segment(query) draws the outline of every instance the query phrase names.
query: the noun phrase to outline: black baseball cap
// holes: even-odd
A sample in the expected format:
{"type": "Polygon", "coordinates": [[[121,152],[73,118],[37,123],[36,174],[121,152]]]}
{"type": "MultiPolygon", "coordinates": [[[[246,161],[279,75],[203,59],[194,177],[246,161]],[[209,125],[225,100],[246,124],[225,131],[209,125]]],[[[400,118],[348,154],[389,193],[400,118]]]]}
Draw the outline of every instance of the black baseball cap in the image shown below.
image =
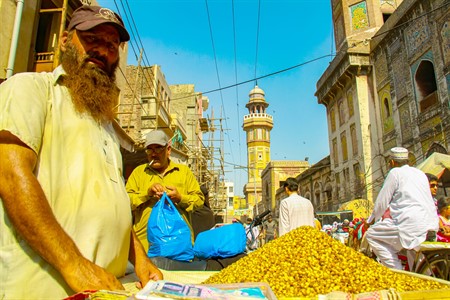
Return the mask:
{"type": "Polygon", "coordinates": [[[97,6],[83,5],[74,11],[71,19],[67,29],[69,31],[75,29],[82,31],[86,31],[91,29],[101,24],[108,23],[116,27],[117,31],[118,30],[121,42],[129,41],[130,37],[128,31],[126,30],[123,22],[119,15],[110,9],[97,6]]]}

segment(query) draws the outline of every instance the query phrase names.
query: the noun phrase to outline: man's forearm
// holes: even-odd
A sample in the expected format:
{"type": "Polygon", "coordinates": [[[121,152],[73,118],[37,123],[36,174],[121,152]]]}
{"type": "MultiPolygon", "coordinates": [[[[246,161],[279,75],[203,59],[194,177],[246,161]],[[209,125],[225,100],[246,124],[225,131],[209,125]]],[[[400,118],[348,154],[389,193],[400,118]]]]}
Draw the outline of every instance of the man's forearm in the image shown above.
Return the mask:
{"type": "Polygon", "coordinates": [[[57,221],[51,209],[43,191],[40,185],[32,171],[36,160],[34,152],[30,149],[15,145],[9,145],[1,144],[2,161],[0,169],[1,179],[0,196],[7,214],[14,227],[19,234],[30,246],[34,250],[45,260],[60,272],[72,263],[77,264],[76,258],[81,256],[80,252],[72,240],[63,229],[57,221]]]}
{"type": "Polygon", "coordinates": [[[146,257],[147,257],[145,250],[138,238],[134,230],[132,228],[131,233],[130,244],[129,261],[134,265],[136,265],[136,261],[141,258],[146,257]]]}

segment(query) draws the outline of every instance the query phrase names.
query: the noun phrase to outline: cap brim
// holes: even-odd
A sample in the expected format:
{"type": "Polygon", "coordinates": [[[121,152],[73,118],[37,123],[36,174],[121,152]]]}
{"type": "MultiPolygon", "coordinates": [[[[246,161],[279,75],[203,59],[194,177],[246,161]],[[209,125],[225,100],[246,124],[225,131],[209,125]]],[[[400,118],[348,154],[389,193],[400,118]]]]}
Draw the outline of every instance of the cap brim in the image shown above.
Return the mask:
{"type": "Polygon", "coordinates": [[[121,42],[125,42],[130,40],[130,38],[129,34],[125,28],[118,24],[114,22],[112,22],[108,20],[94,20],[90,21],[86,21],[81,23],[74,26],[75,29],[82,31],[86,31],[91,29],[99,25],[104,24],[109,24],[114,26],[118,31],[121,41],[121,42]]]}
{"type": "Polygon", "coordinates": [[[149,146],[150,145],[154,145],[165,146],[169,143],[154,142],[147,142],[149,143],[145,143],[145,147],[149,146]]]}

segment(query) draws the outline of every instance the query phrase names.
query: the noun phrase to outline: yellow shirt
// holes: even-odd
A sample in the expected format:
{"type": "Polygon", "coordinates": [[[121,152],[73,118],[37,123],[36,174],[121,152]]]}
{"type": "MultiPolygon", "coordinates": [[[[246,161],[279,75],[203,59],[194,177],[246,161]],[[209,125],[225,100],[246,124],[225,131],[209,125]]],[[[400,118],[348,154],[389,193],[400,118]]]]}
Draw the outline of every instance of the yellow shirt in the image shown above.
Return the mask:
{"type": "MultiPolygon", "coordinates": [[[[67,88],[58,84],[58,79],[64,72],[59,66],[53,73],[22,73],[12,77],[0,85],[0,130],[7,130],[16,136],[38,154],[38,158],[35,173],[39,182],[43,189],[56,218],[67,234],[72,238],[84,257],[103,267],[118,277],[123,276],[127,266],[132,222],[128,196],[122,178],[122,160],[116,135],[110,123],[100,125],[87,115],[81,116],[75,111],[67,88]]],[[[0,299],[61,299],[73,293],[60,274],[37,254],[29,246],[17,233],[8,218],[0,200],[0,299]]]]}
{"type": "Polygon", "coordinates": [[[176,205],[178,210],[186,221],[190,228],[192,234],[191,217],[191,213],[195,210],[203,206],[204,200],[204,196],[195,177],[188,167],[183,165],[174,163],[170,161],[168,166],[164,173],[160,174],[146,164],[141,165],[135,168],[128,179],[126,186],[127,191],[130,198],[133,215],[133,227],[139,239],[144,246],[145,250],[148,251],[149,245],[147,238],[147,225],[149,217],[153,207],[159,199],[148,196],[148,189],[155,183],[159,183],[165,186],[175,186],[182,197],[181,201],[176,205]]]}

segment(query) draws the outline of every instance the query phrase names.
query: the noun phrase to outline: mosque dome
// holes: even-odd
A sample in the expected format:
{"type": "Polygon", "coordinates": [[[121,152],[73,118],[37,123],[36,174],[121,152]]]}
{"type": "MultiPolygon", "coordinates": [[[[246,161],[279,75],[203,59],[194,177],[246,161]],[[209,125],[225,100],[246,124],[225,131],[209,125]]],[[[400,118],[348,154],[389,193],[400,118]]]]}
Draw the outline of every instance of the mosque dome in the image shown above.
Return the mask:
{"type": "Polygon", "coordinates": [[[252,98],[252,96],[259,96],[263,98],[265,97],[265,92],[260,88],[256,85],[249,93],[249,97],[252,98]]]}
{"type": "Polygon", "coordinates": [[[256,85],[255,86],[249,93],[249,101],[246,105],[247,109],[248,108],[254,105],[260,105],[263,107],[268,107],[269,104],[265,101],[265,92],[260,88],[256,85]]]}

